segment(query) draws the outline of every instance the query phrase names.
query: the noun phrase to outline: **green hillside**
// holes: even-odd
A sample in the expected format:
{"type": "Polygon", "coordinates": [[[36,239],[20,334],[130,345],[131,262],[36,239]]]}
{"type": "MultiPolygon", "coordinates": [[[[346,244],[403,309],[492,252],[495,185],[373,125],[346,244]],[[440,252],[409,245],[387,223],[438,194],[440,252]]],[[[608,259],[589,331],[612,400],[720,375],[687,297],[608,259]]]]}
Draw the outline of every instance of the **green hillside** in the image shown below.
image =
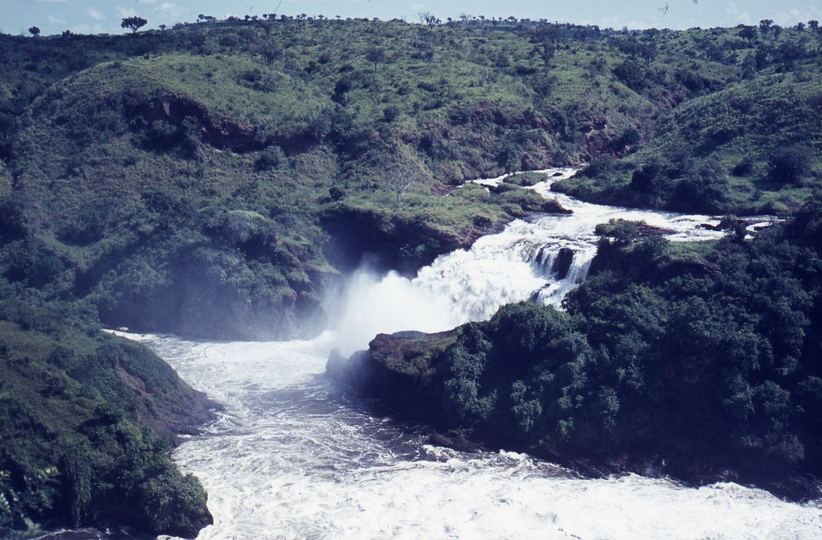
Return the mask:
{"type": "Polygon", "coordinates": [[[440,253],[466,244],[524,210],[507,198],[442,197],[466,179],[499,175],[504,172],[592,162],[583,176],[558,187],[580,197],[617,203],[725,213],[786,212],[800,207],[815,184],[817,129],[813,121],[818,73],[818,33],[812,28],[765,33],[755,29],[623,32],[526,22],[418,26],[398,21],[276,20],[214,22],[120,37],[73,36],[40,40],[5,37],[19,51],[5,86],[3,155],[15,189],[3,202],[3,220],[25,222],[25,239],[8,237],[4,251],[19,260],[18,250],[34,250],[61,262],[48,279],[56,294],[93,299],[103,322],[115,326],[216,337],[275,338],[312,334],[323,326],[318,287],[328,276],[357,264],[363,252],[378,250],[386,265],[411,273],[440,253]],[[398,206],[390,182],[403,170],[417,179],[398,206]],[[776,162],[799,159],[785,181],[776,162]],[[81,57],[70,62],[54,54],[62,49],[81,57]],[[420,223],[424,232],[407,238],[420,223]]]}
{"type": "MultiPolygon", "coordinates": [[[[820,182],[819,153],[822,131],[815,121],[820,105],[820,73],[818,31],[809,29],[792,29],[776,33],[742,27],[730,30],[711,30],[710,47],[702,53],[728,64],[730,74],[722,88],[716,87],[715,81],[697,72],[675,73],[688,88],[717,90],[686,101],[661,116],[654,134],[631,157],[601,156],[579,175],[556,188],[573,195],[597,201],[630,205],[737,215],[762,213],[787,214],[800,208],[820,182]]],[[[670,62],[672,57],[665,55],[662,60],[670,62]]],[[[688,32],[692,38],[701,34],[688,32]]]]}
{"type": "Polygon", "coordinates": [[[94,307],[86,302],[73,303],[48,301],[35,292],[10,284],[0,279],[0,427],[0,532],[5,538],[13,529],[35,533],[39,525],[125,524],[146,532],[195,537],[199,529],[211,522],[202,485],[191,475],[182,476],[170,456],[170,445],[178,435],[211,418],[210,403],[184,383],[166,363],[141,345],[99,332],[94,307]]]}

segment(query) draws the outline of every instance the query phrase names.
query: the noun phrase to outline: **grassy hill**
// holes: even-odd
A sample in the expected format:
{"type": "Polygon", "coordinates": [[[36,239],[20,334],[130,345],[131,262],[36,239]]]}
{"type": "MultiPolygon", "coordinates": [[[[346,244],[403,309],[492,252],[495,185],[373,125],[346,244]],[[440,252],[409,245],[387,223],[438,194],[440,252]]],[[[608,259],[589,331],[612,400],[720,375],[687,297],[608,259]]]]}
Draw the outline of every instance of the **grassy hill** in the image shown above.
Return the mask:
{"type": "MultiPolygon", "coordinates": [[[[685,34],[709,47],[698,54],[716,58],[728,65],[726,84],[720,85],[700,71],[676,72],[675,76],[688,88],[704,92],[709,86],[715,91],[687,100],[661,116],[654,134],[629,157],[605,156],[592,162],[578,177],[565,182],[556,188],[573,195],[602,202],[724,214],[788,214],[800,208],[820,183],[819,154],[822,132],[814,120],[819,109],[820,84],[819,33],[808,29],[790,29],[776,34],[739,26],[735,29],[692,32],[685,34]]],[[[681,44],[656,61],[672,62],[671,52],[681,49],[681,44]]],[[[644,81],[643,91],[648,92],[652,83],[644,81]]],[[[650,67],[647,77],[654,77],[654,70],[650,67]]],[[[695,51],[684,49],[693,56],[695,51]]]]}
{"type": "MultiPolygon", "coordinates": [[[[628,204],[728,213],[783,212],[800,207],[815,184],[817,130],[812,121],[816,97],[819,38],[815,29],[785,29],[778,35],[748,29],[624,32],[522,21],[420,26],[398,21],[276,20],[214,22],[120,37],[3,38],[17,53],[5,87],[3,156],[14,187],[2,204],[4,220],[24,223],[25,232],[6,239],[7,259],[25,259],[34,250],[55,263],[47,280],[59,295],[93,299],[103,321],[110,325],[217,337],[276,338],[311,334],[323,326],[318,287],[325,277],[355,265],[364,252],[377,250],[387,265],[410,273],[441,253],[466,244],[524,210],[505,198],[443,197],[464,180],[511,171],[592,162],[585,174],[558,187],[583,198],[628,204]],[[389,181],[403,170],[418,178],[398,206],[389,181]],[[800,160],[790,180],[777,179],[778,160],[800,160]],[[426,231],[410,239],[405,233],[422,222],[426,231]],[[56,52],[79,53],[73,63],[56,52]]],[[[9,276],[32,274],[20,268],[9,276]]]]}

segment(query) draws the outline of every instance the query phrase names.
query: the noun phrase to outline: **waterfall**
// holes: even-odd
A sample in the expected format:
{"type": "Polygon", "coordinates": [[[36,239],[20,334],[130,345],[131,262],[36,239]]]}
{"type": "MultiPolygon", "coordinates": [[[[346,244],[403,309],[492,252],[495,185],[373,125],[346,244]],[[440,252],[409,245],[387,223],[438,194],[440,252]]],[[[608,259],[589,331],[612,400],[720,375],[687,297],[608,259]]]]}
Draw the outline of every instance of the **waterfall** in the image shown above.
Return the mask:
{"type": "MultiPolygon", "coordinates": [[[[712,229],[720,220],[710,216],[648,211],[588,204],[551,191],[551,183],[574,175],[576,168],[542,170],[548,179],[529,188],[547,199],[554,199],[573,214],[535,214],[526,219],[517,219],[508,224],[502,232],[480,238],[468,249],[462,249],[440,256],[429,266],[421,269],[415,279],[408,280],[393,272],[379,278],[365,269],[355,273],[344,292],[327,303],[327,312],[339,314],[333,326],[339,330],[341,351],[347,355],[366,345],[378,332],[388,333],[404,330],[431,332],[446,330],[470,321],[488,320],[502,305],[525,300],[560,307],[565,295],[584,281],[597,248],[598,237],[594,232],[596,225],[615,219],[642,221],[662,231],[672,241],[720,239],[724,233],[712,229]]],[[[494,179],[473,181],[482,185],[493,186],[505,179],[505,175],[494,179]]]]}
{"type": "Polygon", "coordinates": [[[325,303],[335,328],[312,340],[271,343],[195,343],[165,336],[127,336],[142,341],[170,363],[187,382],[227,407],[218,420],[175,450],[175,459],[184,471],[198,475],[207,490],[215,524],[203,530],[200,539],[266,538],[358,539],[363,538],[531,538],[688,539],[706,538],[753,539],[822,537],[822,514],[817,506],[786,503],[765,492],[725,483],[688,490],[670,481],[633,475],[593,480],[580,478],[566,469],[514,452],[462,452],[428,445],[428,428],[395,420],[374,405],[341,393],[323,375],[329,350],[339,346],[345,354],[364,347],[376,333],[403,330],[443,331],[465,321],[489,318],[502,304],[523,300],[558,305],[566,293],[583,282],[596,249],[595,225],[615,218],[641,220],[666,231],[669,239],[718,238],[722,233],[699,228],[700,223],[718,223],[707,216],[686,216],[588,205],[550,192],[550,182],[533,187],[547,197],[556,197],[573,215],[540,215],[510,223],[502,233],[479,239],[470,249],[443,255],[411,281],[393,273],[381,277],[363,269],[325,303]]]}

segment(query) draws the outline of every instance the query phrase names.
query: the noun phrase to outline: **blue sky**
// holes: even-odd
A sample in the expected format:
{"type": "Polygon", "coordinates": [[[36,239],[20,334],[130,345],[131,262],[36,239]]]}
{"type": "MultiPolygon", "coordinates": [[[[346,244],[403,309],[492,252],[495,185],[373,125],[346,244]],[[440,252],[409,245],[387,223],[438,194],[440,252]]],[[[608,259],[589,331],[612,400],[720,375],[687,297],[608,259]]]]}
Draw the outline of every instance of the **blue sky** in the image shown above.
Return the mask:
{"type": "Polygon", "coordinates": [[[490,17],[514,17],[597,25],[601,27],[658,28],[684,29],[696,26],[708,27],[756,24],[763,19],[770,19],[785,27],[813,19],[822,21],[822,0],[700,0],[696,4],[691,0],[507,0],[435,0],[183,0],[0,0],[0,31],[9,34],[27,33],[28,27],[37,26],[46,35],[59,33],[67,29],[77,33],[123,33],[120,24],[123,17],[137,15],[149,20],[147,28],[155,28],[161,24],[172,25],[177,22],[194,22],[200,13],[220,18],[268,13],[334,17],[402,18],[410,22],[418,22],[420,12],[429,12],[444,20],[448,17],[457,18],[462,14],[490,17]]]}

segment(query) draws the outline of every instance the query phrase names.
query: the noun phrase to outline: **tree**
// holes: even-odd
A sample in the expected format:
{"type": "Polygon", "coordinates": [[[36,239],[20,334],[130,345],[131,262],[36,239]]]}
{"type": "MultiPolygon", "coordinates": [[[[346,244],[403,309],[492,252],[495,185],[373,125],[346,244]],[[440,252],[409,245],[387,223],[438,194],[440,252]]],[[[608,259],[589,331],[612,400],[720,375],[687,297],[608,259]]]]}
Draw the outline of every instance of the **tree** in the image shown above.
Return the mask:
{"type": "Polygon", "coordinates": [[[36,37],[40,34],[41,30],[37,27],[36,26],[33,26],[27,30],[31,33],[34,37],[36,37]]]}
{"type": "Polygon", "coordinates": [[[671,180],[665,163],[660,158],[652,157],[639,169],[634,171],[630,185],[632,190],[658,197],[663,195],[671,185],[671,180]]]}
{"type": "Polygon", "coordinates": [[[429,27],[441,24],[441,20],[429,12],[425,12],[419,13],[419,17],[421,21],[429,27]]]}
{"type": "Polygon", "coordinates": [[[676,193],[675,204],[683,209],[694,208],[705,211],[717,211],[726,199],[730,189],[725,170],[721,163],[714,159],[709,158],[692,168],[676,186],[676,193]]]}
{"type": "Polygon", "coordinates": [[[260,157],[255,164],[258,171],[266,171],[276,169],[280,164],[285,162],[286,158],[282,150],[279,146],[273,145],[264,149],[261,153],[260,157]]]}
{"type": "Polygon", "coordinates": [[[645,85],[647,73],[642,63],[635,58],[628,58],[620,65],[613,69],[614,75],[627,86],[636,92],[642,91],[645,85]]]}
{"type": "Polygon", "coordinates": [[[751,42],[755,40],[757,36],[756,27],[753,26],[743,25],[736,27],[740,29],[739,36],[751,42]]]}
{"type": "Polygon", "coordinates": [[[394,105],[389,105],[383,109],[383,118],[385,122],[392,122],[398,118],[400,114],[400,109],[394,105]]]}
{"type": "Polygon", "coordinates": [[[147,24],[147,20],[137,16],[130,17],[122,18],[121,28],[126,28],[131,29],[133,33],[136,33],[139,29],[147,24]]]}
{"type": "Polygon", "coordinates": [[[385,51],[382,47],[372,46],[367,49],[366,54],[366,58],[369,62],[374,64],[374,70],[376,74],[376,72],[378,63],[384,61],[385,55],[385,51]]]}
{"type": "Polygon", "coordinates": [[[608,144],[609,148],[619,153],[620,155],[627,151],[634,150],[635,152],[635,146],[640,142],[641,138],[639,133],[634,127],[629,127],[618,137],[610,140],[608,144]]]}
{"type": "Polygon", "coordinates": [[[399,206],[404,195],[410,187],[419,180],[419,172],[408,165],[399,165],[392,170],[382,179],[380,183],[382,187],[391,191],[395,194],[396,199],[394,204],[395,208],[399,206]]]}

